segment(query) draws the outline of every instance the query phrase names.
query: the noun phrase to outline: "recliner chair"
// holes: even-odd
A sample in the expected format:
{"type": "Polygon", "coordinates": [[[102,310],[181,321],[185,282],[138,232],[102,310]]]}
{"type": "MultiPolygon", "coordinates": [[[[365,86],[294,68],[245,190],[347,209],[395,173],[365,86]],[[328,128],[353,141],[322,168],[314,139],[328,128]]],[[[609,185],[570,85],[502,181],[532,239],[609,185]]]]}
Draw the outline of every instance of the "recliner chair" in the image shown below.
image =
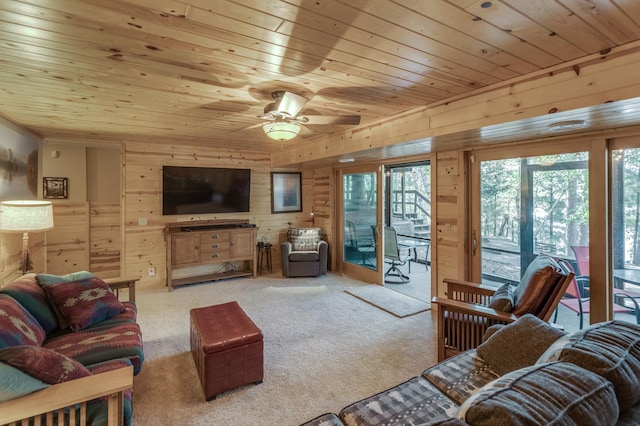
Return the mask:
{"type": "Polygon", "coordinates": [[[325,275],[327,271],[328,249],[328,243],[321,239],[323,230],[319,227],[312,227],[310,228],[290,228],[288,231],[288,240],[281,244],[282,258],[282,275],[288,277],[308,277],[312,276],[325,275]]]}

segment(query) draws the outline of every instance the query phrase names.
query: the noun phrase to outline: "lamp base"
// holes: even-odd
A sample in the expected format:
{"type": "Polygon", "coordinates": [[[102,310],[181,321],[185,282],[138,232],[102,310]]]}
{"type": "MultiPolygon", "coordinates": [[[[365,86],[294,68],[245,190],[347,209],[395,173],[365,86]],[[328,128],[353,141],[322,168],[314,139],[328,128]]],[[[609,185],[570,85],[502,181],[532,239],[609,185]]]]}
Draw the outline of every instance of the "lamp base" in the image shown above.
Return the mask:
{"type": "Polygon", "coordinates": [[[32,261],[29,249],[28,244],[29,237],[27,232],[23,232],[23,247],[22,260],[21,271],[24,276],[28,271],[33,270],[33,261],[32,261]]]}

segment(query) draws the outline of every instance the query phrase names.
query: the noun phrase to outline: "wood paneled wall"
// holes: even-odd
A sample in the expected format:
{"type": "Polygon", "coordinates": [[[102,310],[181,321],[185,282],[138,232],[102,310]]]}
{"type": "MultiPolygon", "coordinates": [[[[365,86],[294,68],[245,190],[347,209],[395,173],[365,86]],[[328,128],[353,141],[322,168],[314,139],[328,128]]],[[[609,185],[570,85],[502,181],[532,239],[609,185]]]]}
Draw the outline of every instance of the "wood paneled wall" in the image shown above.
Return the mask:
{"type": "Polygon", "coordinates": [[[142,277],[139,285],[147,287],[164,287],[166,282],[165,246],[163,230],[166,223],[191,220],[240,218],[247,219],[258,226],[258,241],[264,240],[273,244],[272,255],[274,272],[280,269],[280,243],[286,239],[286,231],[289,226],[310,226],[313,222],[312,210],[314,205],[314,170],[303,170],[302,175],[303,213],[271,214],[271,157],[262,153],[239,153],[235,151],[208,151],[200,147],[191,147],[180,145],[125,143],[123,175],[123,204],[124,208],[123,227],[124,251],[123,274],[142,277]],[[250,213],[235,213],[196,215],[163,216],[161,204],[161,170],[163,165],[211,167],[227,167],[248,168],[252,169],[250,213]],[[156,276],[149,276],[150,267],[155,268],[156,276]]]}
{"type": "Polygon", "coordinates": [[[463,151],[452,151],[437,154],[432,162],[432,205],[434,209],[432,213],[435,221],[435,235],[432,234],[432,248],[431,259],[433,267],[432,283],[431,294],[435,296],[444,296],[444,290],[441,284],[445,277],[463,279],[466,270],[465,261],[465,199],[465,164],[463,151]]]}

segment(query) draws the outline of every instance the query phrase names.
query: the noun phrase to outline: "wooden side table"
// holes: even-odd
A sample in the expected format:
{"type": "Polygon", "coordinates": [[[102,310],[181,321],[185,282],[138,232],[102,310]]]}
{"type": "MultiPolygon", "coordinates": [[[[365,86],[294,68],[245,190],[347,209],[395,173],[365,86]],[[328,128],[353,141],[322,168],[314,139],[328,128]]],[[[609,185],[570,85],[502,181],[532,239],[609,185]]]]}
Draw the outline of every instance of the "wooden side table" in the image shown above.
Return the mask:
{"type": "Polygon", "coordinates": [[[261,275],[263,271],[267,271],[272,274],[271,249],[273,244],[265,242],[258,242],[257,246],[258,250],[258,262],[257,260],[258,267],[258,271],[261,275]]]}

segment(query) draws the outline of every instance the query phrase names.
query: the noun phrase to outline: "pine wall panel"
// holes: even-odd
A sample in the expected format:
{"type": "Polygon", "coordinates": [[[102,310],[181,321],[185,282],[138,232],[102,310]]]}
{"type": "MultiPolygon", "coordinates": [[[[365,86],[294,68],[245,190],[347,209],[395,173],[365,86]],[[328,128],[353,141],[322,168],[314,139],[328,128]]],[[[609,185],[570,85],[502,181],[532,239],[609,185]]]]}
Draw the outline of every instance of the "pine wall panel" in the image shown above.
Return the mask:
{"type": "Polygon", "coordinates": [[[90,269],[89,229],[90,223],[89,204],[85,202],[65,202],[63,203],[54,203],[53,207],[54,213],[54,229],[47,232],[47,273],[54,274],[65,274],[76,271],[90,269]]]}
{"type": "Polygon", "coordinates": [[[89,270],[102,278],[108,278],[120,276],[120,260],[122,240],[121,236],[120,205],[115,203],[90,203],[90,263],[89,270]]]}
{"type": "MultiPolygon", "coordinates": [[[[222,219],[247,219],[258,227],[257,240],[273,243],[272,258],[274,272],[280,269],[280,243],[286,239],[286,231],[289,226],[309,226],[312,218],[311,211],[313,204],[313,170],[302,171],[303,213],[271,214],[271,172],[270,157],[261,153],[239,153],[235,151],[208,151],[204,148],[175,145],[125,143],[124,156],[123,185],[124,214],[123,221],[124,261],[123,268],[126,275],[141,276],[139,286],[160,288],[166,285],[166,246],[164,238],[164,227],[166,223],[195,220],[222,219]],[[202,167],[251,168],[251,196],[249,213],[236,213],[162,216],[162,196],[161,171],[163,165],[202,167]],[[155,268],[155,276],[149,276],[149,268],[155,268]]],[[[280,169],[277,171],[297,171],[297,169],[280,169]]]]}
{"type": "Polygon", "coordinates": [[[462,151],[453,151],[449,152],[438,153],[435,157],[433,185],[434,189],[432,193],[435,197],[435,210],[434,214],[435,220],[435,235],[432,235],[432,264],[434,264],[435,280],[432,284],[432,295],[444,296],[444,289],[441,282],[445,278],[455,278],[464,279],[464,240],[465,236],[464,223],[464,164],[462,151]]]}

